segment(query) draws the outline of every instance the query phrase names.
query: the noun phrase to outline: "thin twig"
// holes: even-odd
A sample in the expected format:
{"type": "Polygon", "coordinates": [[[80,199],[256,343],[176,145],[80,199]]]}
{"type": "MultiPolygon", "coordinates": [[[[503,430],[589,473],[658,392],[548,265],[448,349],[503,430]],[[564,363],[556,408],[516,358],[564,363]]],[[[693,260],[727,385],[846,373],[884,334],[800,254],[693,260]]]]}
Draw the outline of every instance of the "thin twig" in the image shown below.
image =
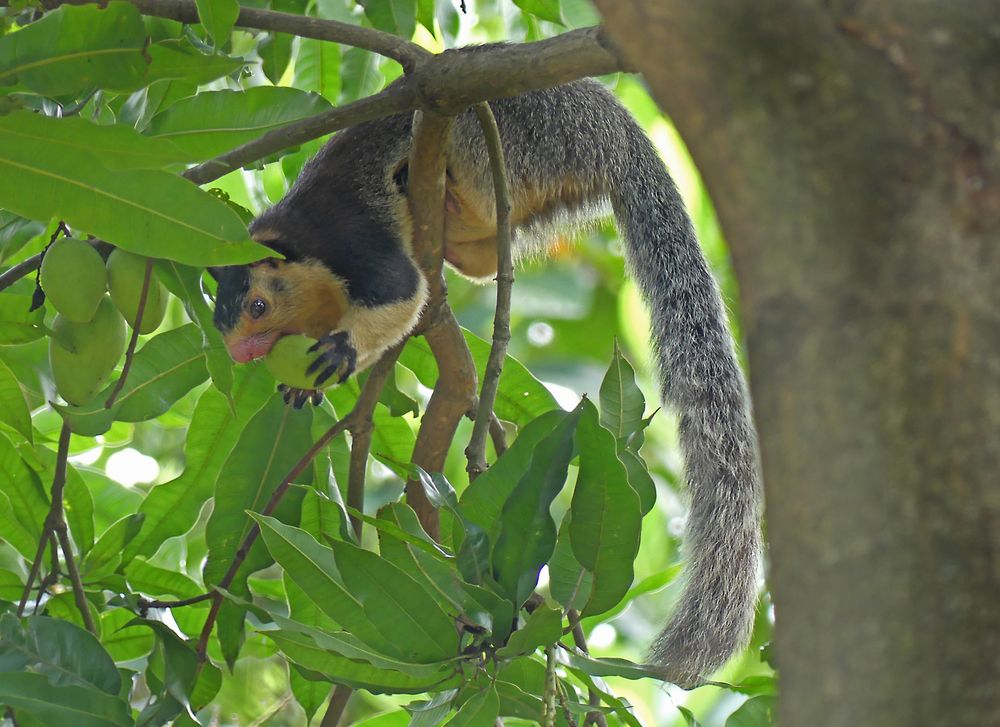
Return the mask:
{"type": "Polygon", "coordinates": [[[320,727],[338,727],[348,704],[350,698],[353,692],[352,688],[338,684],[334,688],[331,694],[328,708],[320,724],[320,727]]]}
{"type": "Polygon", "coordinates": [[[491,412],[489,432],[497,456],[503,455],[507,448],[506,433],[502,423],[495,413],[491,412]]]}
{"type": "Polygon", "coordinates": [[[49,537],[50,533],[48,516],[43,523],[43,529],[39,539],[39,543],[29,571],[28,575],[16,613],[18,617],[23,616],[26,605],[31,593],[33,584],[40,570],[46,547],[49,543],[49,537]]]}
{"type": "Polygon", "coordinates": [[[98,635],[86,597],[81,577],[72,552],[72,547],[65,521],[56,527],[56,531],[72,586],[74,600],[83,620],[85,626],[94,636],[98,635]]]}
{"type": "MultiPolygon", "coordinates": [[[[580,613],[574,609],[570,609],[567,613],[569,621],[572,625],[572,632],[575,643],[578,649],[585,654],[589,653],[586,637],[582,626],[580,613]]],[[[583,723],[584,727],[590,724],[598,725],[598,727],[607,727],[607,721],[605,716],[602,712],[596,711],[587,713],[583,723]]],[[[600,696],[592,688],[589,692],[588,703],[592,706],[599,706],[601,702],[600,696]]]]}
{"type": "Polygon", "coordinates": [[[555,654],[555,650],[553,646],[549,646],[545,649],[546,657],[546,668],[543,697],[543,709],[541,717],[541,724],[545,727],[554,727],[556,722],[555,694],[556,690],[556,678],[555,669],[556,663],[555,654]]]}
{"type": "Polygon", "coordinates": [[[120,375],[114,387],[105,404],[106,409],[111,409],[125,384],[132,365],[133,360],[149,292],[154,262],[152,258],[147,257],[143,281],[131,335],[125,355],[125,361],[120,375]]]}
{"type": "Polygon", "coordinates": [[[485,370],[472,434],[466,452],[468,473],[472,480],[486,470],[486,439],[489,433],[494,405],[510,336],[510,308],[512,287],[514,283],[510,215],[512,207],[503,151],[496,120],[487,102],[476,104],[475,108],[484,136],[489,156],[494,188],[497,231],[497,294],[492,345],[485,370]]]}
{"type": "MultiPolygon", "coordinates": [[[[388,363],[384,354],[373,368],[361,391],[357,403],[350,413],[330,427],[310,448],[292,468],[275,489],[261,514],[267,516],[273,513],[292,484],[311,463],[314,458],[338,435],[349,429],[354,423],[359,411],[364,411],[372,400],[377,401],[387,377],[395,363],[395,359],[388,363]]],[[[254,521],[237,550],[229,567],[217,587],[224,590],[230,587],[260,533],[259,523],[254,521]]],[[[208,642],[224,598],[220,590],[212,593],[212,604],[195,649],[201,662],[206,658],[208,642]]]]}

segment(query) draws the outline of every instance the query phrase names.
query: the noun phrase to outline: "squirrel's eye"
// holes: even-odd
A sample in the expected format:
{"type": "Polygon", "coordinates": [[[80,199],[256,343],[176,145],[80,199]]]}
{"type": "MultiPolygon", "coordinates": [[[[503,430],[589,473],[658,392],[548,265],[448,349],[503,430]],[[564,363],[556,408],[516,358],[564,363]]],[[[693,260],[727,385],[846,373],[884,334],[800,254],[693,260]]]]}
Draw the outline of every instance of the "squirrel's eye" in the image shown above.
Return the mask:
{"type": "Polygon", "coordinates": [[[257,298],[250,303],[249,312],[252,318],[257,319],[261,317],[267,310],[267,304],[263,299],[257,298]]]}

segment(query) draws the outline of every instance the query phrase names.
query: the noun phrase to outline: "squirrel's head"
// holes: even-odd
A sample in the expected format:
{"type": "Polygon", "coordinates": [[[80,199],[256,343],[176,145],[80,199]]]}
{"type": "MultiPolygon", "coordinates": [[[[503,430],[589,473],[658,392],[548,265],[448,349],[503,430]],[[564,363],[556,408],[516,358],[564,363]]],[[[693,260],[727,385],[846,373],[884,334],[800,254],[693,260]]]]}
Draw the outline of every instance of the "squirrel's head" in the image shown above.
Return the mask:
{"type": "Polygon", "coordinates": [[[235,361],[243,363],[265,356],[281,335],[302,334],[318,338],[333,331],[348,306],[346,285],[317,260],[281,260],[269,258],[252,264],[209,268],[210,273],[218,283],[213,324],[222,332],[227,350],[235,361]]]}

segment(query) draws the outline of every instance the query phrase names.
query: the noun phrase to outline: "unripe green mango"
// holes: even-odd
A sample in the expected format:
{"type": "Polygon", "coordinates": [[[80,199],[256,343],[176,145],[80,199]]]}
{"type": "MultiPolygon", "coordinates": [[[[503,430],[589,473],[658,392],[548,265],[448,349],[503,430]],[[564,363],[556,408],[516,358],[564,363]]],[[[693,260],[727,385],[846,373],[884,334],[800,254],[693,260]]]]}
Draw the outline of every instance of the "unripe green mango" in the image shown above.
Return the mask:
{"type": "Polygon", "coordinates": [[[107,287],[107,278],[103,259],[94,247],[84,241],[72,238],[62,238],[54,242],[45,252],[40,269],[40,283],[46,297],[61,315],[73,322],[89,322],[93,318],[107,287]]]}
{"type": "MultiPolygon", "coordinates": [[[[108,288],[113,302],[130,326],[134,327],[145,274],[146,258],[117,248],[112,252],[107,261],[108,288]]],[[[143,334],[149,334],[156,330],[162,322],[165,314],[168,300],[166,291],[157,279],[154,269],[151,277],[147,300],[139,330],[143,334]]]]}
{"type": "Polygon", "coordinates": [[[126,329],[125,322],[108,297],[103,296],[92,321],[85,323],[74,322],[61,314],[57,315],[53,323],[53,334],[49,342],[49,358],[57,389],[62,397],[71,404],[82,405],[92,400],[107,383],[126,346],[126,329]]]}
{"type": "MultiPolygon", "coordinates": [[[[319,354],[319,352],[308,352],[309,348],[316,343],[315,339],[302,335],[286,335],[279,339],[264,358],[265,367],[278,381],[294,388],[303,389],[323,388],[316,385],[315,378],[322,370],[307,375],[306,370],[319,354]]],[[[336,381],[336,377],[323,383],[323,387],[332,385],[336,381]]]]}

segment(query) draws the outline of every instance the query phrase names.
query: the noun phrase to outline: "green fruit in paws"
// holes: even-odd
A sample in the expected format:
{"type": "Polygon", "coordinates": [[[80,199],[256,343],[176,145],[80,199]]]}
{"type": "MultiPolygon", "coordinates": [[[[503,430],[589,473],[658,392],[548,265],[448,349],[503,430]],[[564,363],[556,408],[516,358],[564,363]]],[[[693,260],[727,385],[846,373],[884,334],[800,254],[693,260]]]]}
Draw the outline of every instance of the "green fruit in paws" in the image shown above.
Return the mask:
{"type": "MultiPolygon", "coordinates": [[[[134,327],[146,269],[146,258],[120,249],[114,249],[107,261],[107,270],[108,286],[112,301],[130,325],[134,327]]],[[[157,279],[154,270],[151,274],[150,284],[139,332],[143,334],[149,334],[156,330],[162,322],[165,315],[168,300],[166,291],[157,279]]]]}
{"type": "Polygon", "coordinates": [[[126,347],[126,323],[106,295],[99,303],[93,320],[87,323],[75,322],[61,315],[57,315],[53,323],[53,334],[49,342],[49,359],[58,392],[70,404],[81,405],[91,401],[106,385],[126,347]]]}
{"type": "Polygon", "coordinates": [[[74,322],[89,322],[94,316],[107,288],[107,278],[103,259],[94,247],[83,241],[71,238],[63,238],[54,242],[45,252],[40,269],[40,283],[46,297],[61,315],[74,322]]]}
{"type": "MultiPolygon", "coordinates": [[[[319,352],[310,353],[308,349],[316,343],[316,339],[301,335],[286,335],[279,339],[264,358],[265,367],[278,381],[291,387],[301,389],[313,389],[318,388],[314,380],[320,371],[309,374],[306,373],[307,367],[318,357],[319,352]]],[[[333,385],[335,379],[324,382],[323,387],[333,385]]]]}

